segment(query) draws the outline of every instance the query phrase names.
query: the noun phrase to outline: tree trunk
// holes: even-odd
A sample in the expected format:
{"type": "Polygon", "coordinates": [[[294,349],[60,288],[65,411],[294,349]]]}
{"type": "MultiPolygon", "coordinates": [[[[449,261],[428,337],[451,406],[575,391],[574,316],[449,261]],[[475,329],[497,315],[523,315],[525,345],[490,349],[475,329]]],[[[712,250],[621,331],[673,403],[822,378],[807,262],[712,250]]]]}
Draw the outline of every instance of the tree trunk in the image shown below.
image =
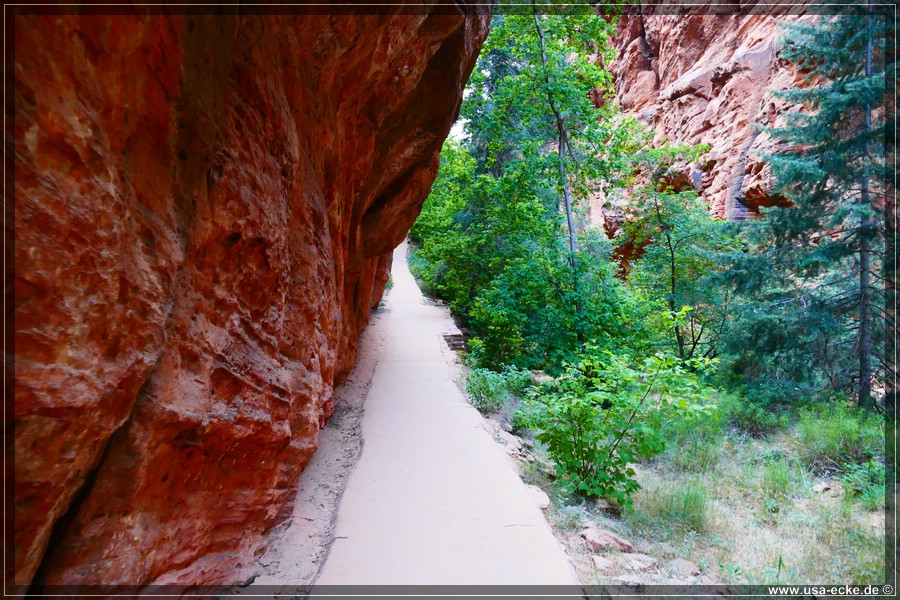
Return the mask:
{"type": "MultiPolygon", "coordinates": [[[[859,357],[859,375],[858,406],[868,408],[873,406],[871,391],[872,368],[871,364],[872,344],[871,337],[872,313],[870,287],[870,260],[869,237],[872,226],[870,216],[865,216],[860,231],[859,258],[859,306],[860,316],[858,353],[859,357]]],[[[865,140],[861,179],[861,201],[866,209],[870,208],[869,174],[868,175],[869,140],[865,140]]],[[[865,78],[871,77],[872,49],[871,16],[872,2],[869,0],[868,6],[865,69],[865,78]]],[[[872,116],[871,105],[867,102],[865,108],[865,134],[868,138],[871,132],[872,116]]]]}
{"type": "MultiPolygon", "coordinates": [[[[550,89],[551,84],[548,72],[548,63],[544,38],[544,34],[536,8],[532,0],[533,16],[540,43],[542,64],[545,70],[545,82],[547,86],[547,97],[549,105],[554,115],[558,132],[558,164],[559,184],[562,190],[567,220],[568,231],[569,261],[572,270],[573,286],[576,316],[580,316],[582,311],[582,304],[579,295],[579,286],[576,254],[577,250],[573,206],[569,185],[565,160],[565,156],[568,149],[568,137],[565,122],[557,107],[550,89]]],[[[585,342],[585,337],[579,323],[577,334],[578,343],[583,346],[585,342]]]]}
{"type": "MultiPolygon", "coordinates": [[[[547,92],[548,103],[555,117],[558,133],[558,158],[559,184],[562,189],[567,220],[569,239],[570,261],[575,268],[576,238],[573,210],[565,163],[565,156],[568,146],[567,142],[568,138],[564,120],[557,107],[549,89],[550,85],[549,76],[546,76],[546,82],[548,87],[547,92]]],[[[548,67],[543,28],[541,27],[537,12],[534,12],[534,20],[540,43],[542,63],[545,71],[548,67]]],[[[535,8],[532,1],[533,10],[535,8]]]]}

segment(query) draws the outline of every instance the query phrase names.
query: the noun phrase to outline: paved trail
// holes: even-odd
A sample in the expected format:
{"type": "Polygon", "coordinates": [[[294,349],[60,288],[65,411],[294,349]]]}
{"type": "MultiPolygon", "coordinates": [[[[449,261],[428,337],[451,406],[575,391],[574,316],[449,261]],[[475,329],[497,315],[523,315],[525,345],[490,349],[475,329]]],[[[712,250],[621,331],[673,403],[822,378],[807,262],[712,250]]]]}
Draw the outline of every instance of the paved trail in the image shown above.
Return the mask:
{"type": "Polygon", "coordinates": [[[366,400],[361,425],[363,444],[360,458],[349,477],[338,511],[333,542],[315,584],[457,584],[480,585],[541,584],[576,585],[576,576],[539,508],[534,504],[508,458],[483,427],[480,415],[470,406],[452,380],[452,369],[446,359],[442,334],[454,328],[447,310],[427,304],[408,270],[405,243],[394,252],[393,285],[383,319],[384,339],[366,400]]]}

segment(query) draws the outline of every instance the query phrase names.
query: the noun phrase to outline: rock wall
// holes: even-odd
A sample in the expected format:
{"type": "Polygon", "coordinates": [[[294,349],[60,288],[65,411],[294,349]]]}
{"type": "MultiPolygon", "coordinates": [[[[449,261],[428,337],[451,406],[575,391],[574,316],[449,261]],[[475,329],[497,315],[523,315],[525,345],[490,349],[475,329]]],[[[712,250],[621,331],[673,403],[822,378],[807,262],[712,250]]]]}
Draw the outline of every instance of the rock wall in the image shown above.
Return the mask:
{"type": "MultiPolygon", "coordinates": [[[[774,142],[768,134],[754,129],[754,125],[783,126],[783,111],[790,107],[773,96],[769,89],[786,89],[802,82],[802,75],[790,64],[780,59],[776,17],[767,15],[701,14],[687,15],[663,14],[672,8],[645,6],[642,13],[620,17],[615,44],[620,54],[610,68],[614,74],[616,91],[623,108],[654,131],[657,144],[667,140],[674,144],[707,144],[712,147],[700,165],[680,165],[682,187],[694,186],[709,204],[712,213],[720,218],[739,219],[756,216],[760,207],[784,203],[784,199],[771,194],[772,180],[770,171],[759,158],[760,154],[774,150],[774,142]]],[[[782,16],[787,21],[798,17],[782,16]]]]}
{"type": "Polygon", "coordinates": [[[467,17],[445,6],[438,14],[379,16],[191,16],[139,14],[129,16],[19,15],[15,17],[14,157],[15,161],[15,398],[12,424],[15,447],[15,525],[14,538],[15,584],[72,584],[229,583],[264,545],[264,532],[276,522],[316,444],[318,432],[332,412],[332,390],[354,363],[357,338],[385,285],[391,249],[403,239],[435,177],[440,147],[457,113],[463,87],[488,29],[488,16],[467,17]]]}

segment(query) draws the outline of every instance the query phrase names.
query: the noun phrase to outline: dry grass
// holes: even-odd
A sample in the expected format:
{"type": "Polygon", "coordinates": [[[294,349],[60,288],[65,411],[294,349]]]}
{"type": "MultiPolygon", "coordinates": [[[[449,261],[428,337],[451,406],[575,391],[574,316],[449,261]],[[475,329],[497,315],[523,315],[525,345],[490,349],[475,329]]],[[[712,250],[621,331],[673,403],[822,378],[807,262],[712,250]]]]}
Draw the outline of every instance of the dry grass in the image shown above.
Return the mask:
{"type": "MultiPolygon", "coordinates": [[[[861,504],[840,496],[813,492],[812,487],[821,481],[792,459],[792,439],[789,433],[764,441],[729,437],[723,444],[717,464],[705,474],[693,474],[677,468],[670,459],[635,467],[642,487],[634,496],[634,511],[618,516],[597,509],[591,502],[568,499],[546,474],[536,471],[525,476],[548,491],[554,503],[547,515],[585,584],[607,584],[610,577],[598,574],[591,564],[590,553],[577,533],[589,521],[622,534],[634,544],[636,551],[651,555],[662,565],[675,558],[684,558],[698,565],[704,574],[728,584],[876,584],[884,580],[884,512],[867,512],[861,504]],[[702,518],[679,499],[699,484],[706,492],[706,509],[702,518]]],[[[666,580],[662,572],[643,577],[646,582],[666,580]]]]}

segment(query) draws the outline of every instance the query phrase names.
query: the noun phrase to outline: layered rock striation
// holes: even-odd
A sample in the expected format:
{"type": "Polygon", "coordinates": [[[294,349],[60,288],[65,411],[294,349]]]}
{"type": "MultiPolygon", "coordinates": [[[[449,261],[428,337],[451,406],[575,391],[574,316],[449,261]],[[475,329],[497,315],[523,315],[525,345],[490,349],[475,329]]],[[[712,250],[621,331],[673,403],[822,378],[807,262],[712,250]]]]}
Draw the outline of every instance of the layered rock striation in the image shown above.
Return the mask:
{"type": "Polygon", "coordinates": [[[439,14],[378,16],[20,15],[15,16],[15,207],[15,386],[12,430],[15,447],[14,541],[15,583],[74,584],[229,583],[265,544],[263,533],[278,520],[332,410],[332,390],[354,363],[357,337],[384,288],[392,248],[403,239],[435,177],[440,147],[457,113],[462,90],[488,28],[488,18],[444,10],[439,14]]]}
{"type": "MultiPolygon", "coordinates": [[[[791,64],[781,59],[777,17],[769,15],[704,14],[669,14],[671,7],[645,5],[641,13],[620,17],[615,44],[620,54],[610,67],[615,77],[616,93],[625,111],[634,115],[654,132],[656,144],[667,141],[673,144],[708,144],[711,148],[700,164],[679,166],[681,172],[676,187],[695,187],[708,203],[713,214],[721,218],[740,220],[757,216],[760,207],[782,204],[785,200],[772,193],[772,175],[760,157],[776,147],[770,135],[753,125],[782,126],[784,111],[792,107],[772,94],[770,89],[785,89],[804,84],[802,74],[791,64]]],[[[785,21],[798,18],[785,16],[785,21]]]]}

